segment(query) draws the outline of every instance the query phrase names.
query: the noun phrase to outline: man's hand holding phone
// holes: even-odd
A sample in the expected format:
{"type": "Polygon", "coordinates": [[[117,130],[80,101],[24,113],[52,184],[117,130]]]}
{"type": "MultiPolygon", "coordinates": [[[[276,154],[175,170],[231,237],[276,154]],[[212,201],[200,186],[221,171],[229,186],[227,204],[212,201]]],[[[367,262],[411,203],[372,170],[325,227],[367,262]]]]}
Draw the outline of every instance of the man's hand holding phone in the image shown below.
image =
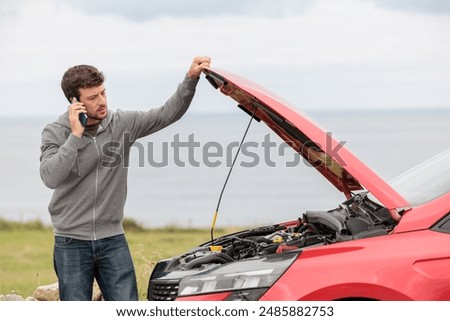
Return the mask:
{"type": "Polygon", "coordinates": [[[87,122],[86,108],[84,107],[83,103],[79,102],[75,97],[71,99],[72,104],[69,107],[69,120],[72,132],[72,134],[80,138],[81,138],[82,135],[87,122]]]}

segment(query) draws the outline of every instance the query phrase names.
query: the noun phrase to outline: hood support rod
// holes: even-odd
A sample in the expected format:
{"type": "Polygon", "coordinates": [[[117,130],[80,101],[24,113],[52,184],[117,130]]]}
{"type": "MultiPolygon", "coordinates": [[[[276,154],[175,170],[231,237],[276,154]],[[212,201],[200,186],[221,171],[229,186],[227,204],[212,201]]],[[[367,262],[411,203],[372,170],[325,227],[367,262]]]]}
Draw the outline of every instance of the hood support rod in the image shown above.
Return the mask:
{"type": "Polygon", "coordinates": [[[225,181],[220,194],[216,208],[213,218],[213,219],[210,232],[211,240],[211,246],[214,246],[214,231],[220,205],[225,188],[227,184],[233,168],[234,168],[235,163],[239,154],[240,154],[241,148],[244,142],[252,122],[255,117],[256,111],[257,110],[256,106],[254,106],[254,110],[251,117],[244,134],[242,138],[237,151],[235,155],[232,163],[229,170],[225,181]]]}

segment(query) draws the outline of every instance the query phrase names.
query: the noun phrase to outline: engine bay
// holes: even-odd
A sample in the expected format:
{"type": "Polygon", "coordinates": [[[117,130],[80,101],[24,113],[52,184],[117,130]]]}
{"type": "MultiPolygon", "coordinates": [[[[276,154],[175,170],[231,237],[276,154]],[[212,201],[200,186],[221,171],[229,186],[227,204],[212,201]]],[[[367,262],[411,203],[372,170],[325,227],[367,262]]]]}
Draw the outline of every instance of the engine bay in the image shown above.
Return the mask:
{"type": "Polygon", "coordinates": [[[204,269],[230,262],[266,255],[298,250],[313,246],[319,246],[341,242],[377,236],[386,235],[394,228],[397,222],[392,218],[388,210],[370,199],[366,192],[355,195],[334,209],[327,211],[305,211],[297,220],[243,231],[231,234],[212,240],[197,247],[180,256],[172,258],[165,268],[165,272],[174,271],[187,271],[193,269],[204,269]]]}

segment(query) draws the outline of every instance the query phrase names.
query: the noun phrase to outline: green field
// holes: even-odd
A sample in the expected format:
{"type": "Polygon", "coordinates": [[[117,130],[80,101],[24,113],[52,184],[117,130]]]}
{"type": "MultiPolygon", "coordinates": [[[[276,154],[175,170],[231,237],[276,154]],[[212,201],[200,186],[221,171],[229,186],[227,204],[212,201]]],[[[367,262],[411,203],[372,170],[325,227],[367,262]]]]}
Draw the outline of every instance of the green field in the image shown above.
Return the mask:
{"type": "MultiPolygon", "coordinates": [[[[32,295],[36,288],[40,285],[47,285],[57,281],[53,268],[52,254],[53,250],[53,233],[51,229],[37,222],[25,224],[7,222],[0,219],[0,294],[8,294],[13,293],[21,295],[25,298],[32,295]]],[[[145,229],[129,221],[125,224],[126,234],[135,264],[140,300],[146,300],[148,279],[154,266],[160,259],[170,257],[178,254],[208,240],[210,236],[210,229],[189,229],[177,228],[145,229]]],[[[220,228],[215,233],[215,237],[237,230],[231,228],[226,230],[220,228]]]]}

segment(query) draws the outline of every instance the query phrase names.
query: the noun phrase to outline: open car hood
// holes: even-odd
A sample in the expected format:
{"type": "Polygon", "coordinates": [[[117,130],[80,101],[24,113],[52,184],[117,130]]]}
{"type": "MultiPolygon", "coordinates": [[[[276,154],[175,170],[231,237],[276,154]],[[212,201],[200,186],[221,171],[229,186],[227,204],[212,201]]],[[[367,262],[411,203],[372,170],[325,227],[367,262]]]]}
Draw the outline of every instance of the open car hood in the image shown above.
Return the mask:
{"type": "Polygon", "coordinates": [[[380,177],[331,136],[305,115],[268,91],[245,79],[231,73],[216,69],[203,70],[212,86],[236,101],[239,107],[259,121],[263,122],[268,126],[317,170],[349,199],[352,191],[367,190],[390,211],[395,219],[399,219],[399,211],[410,207],[405,199],[380,177]]]}

